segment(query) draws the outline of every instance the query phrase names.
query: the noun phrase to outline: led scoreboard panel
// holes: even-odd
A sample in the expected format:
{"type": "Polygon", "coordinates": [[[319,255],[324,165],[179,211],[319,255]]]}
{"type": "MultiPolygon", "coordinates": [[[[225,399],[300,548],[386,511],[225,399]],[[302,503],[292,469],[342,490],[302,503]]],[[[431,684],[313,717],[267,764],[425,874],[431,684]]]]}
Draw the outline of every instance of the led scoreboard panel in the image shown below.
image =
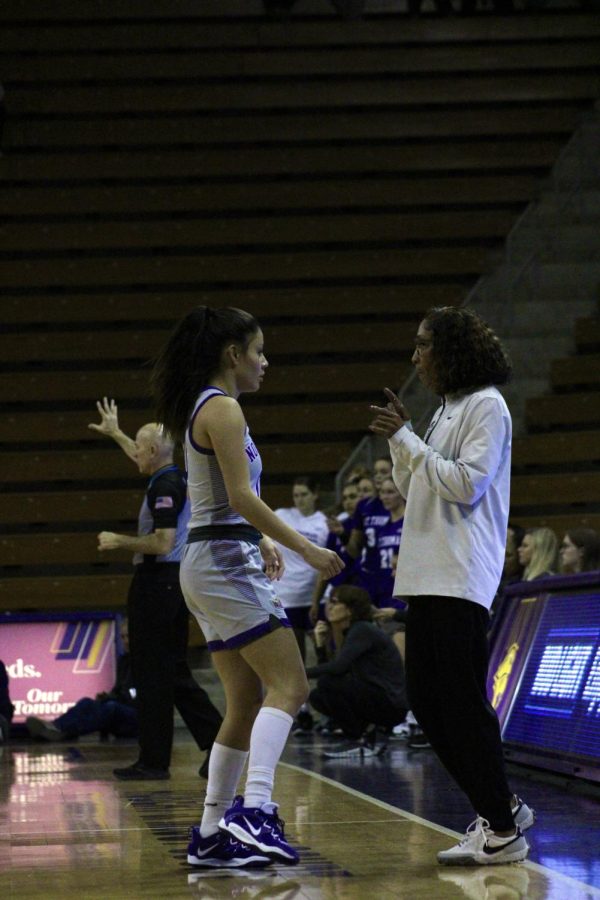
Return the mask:
{"type": "Polygon", "coordinates": [[[499,715],[507,757],[557,771],[600,781],[600,574],[591,573],[585,576],[558,577],[540,582],[540,592],[531,596],[532,583],[516,587],[494,643],[488,685],[491,700],[499,715]]]}

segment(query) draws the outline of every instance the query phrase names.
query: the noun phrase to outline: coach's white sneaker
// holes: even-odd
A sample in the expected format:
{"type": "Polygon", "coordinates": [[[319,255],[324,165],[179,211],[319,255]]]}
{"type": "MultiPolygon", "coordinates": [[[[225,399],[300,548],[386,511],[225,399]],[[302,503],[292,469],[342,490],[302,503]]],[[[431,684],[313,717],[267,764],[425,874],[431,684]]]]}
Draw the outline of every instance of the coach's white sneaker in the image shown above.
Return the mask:
{"type": "Polygon", "coordinates": [[[492,831],[487,820],[479,816],[468,828],[466,833],[459,843],[445,851],[441,851],[437,855],[438,863],[445,865],[454,865],[469,866],[512,863],[525,860],[528,854],[529,847],[518,826],[514,835],[507,837],[500,837],[492,831]]]}
{"type": "Polygon", "coordinates": [[[517,795],[513,795],[511,803],[511,808],[514,824],[523,832],[533,826],[536,816],[535,810],[531,808],[523,801],[517,795]]]}

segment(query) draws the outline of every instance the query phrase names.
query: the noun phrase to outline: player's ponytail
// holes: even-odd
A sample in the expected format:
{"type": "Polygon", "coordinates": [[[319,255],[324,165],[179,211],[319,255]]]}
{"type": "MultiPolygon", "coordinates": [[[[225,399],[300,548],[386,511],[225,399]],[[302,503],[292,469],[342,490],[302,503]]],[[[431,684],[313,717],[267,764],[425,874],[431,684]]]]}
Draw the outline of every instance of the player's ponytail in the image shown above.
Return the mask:
{"type": "Polygon", "coordinates": [[[205,306],[198,306],[178,323],[156,359],[151,376],[151,388],[155,400],[157,421],[162,423],[169,434],[177,441],[183,441],[188,421],[199,393],[219,370],[223,348],[228,342],[236,341],[244,350],[259,327],[258,322],[250,313],[234,308],[213,309],[205,306]]]}

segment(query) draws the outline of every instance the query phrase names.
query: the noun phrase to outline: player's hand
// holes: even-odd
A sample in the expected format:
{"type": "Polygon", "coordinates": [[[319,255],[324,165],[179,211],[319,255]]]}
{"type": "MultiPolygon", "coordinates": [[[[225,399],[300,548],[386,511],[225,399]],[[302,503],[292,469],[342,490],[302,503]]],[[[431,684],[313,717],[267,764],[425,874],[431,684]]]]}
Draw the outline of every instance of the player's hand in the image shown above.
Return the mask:
{"type": "Polygon", "coordinates": [[[101,419],[100,424],[90,423],[88,426],[90,429],[107,436],[112,436],[119,431],[118,414],[118,409],[115,400],[104,397],[101,401],[97,401],[96,405],[101,419]]]}
{"type": "Polygon", "coordinates": [[[264,564],[265,573],[270,581],[280,580],[284,573],[285,569],[285,564],[279,547],[269,538],[264,536],[259,543],[259,547],[264,564]]]}
{"type": "Polygon", "coordinates": [[[111,532],[102,532],[98,534],[98,550],[102,552],[105,551],[119,549],[122,545],[118,534],[111,532]]]}
{"type": "Polygon", "coordinates": [[[385,408],[379,407],[371,404],[370,408],[376,415],[369,427],[370,430],[384,437],[389,438],[404,425],[410,420],[410,414],[406,408],[396,396],[389,388],[385,388],[384,392],[388,400],[388,402],[385,408]]]}
{"type": "Polygon", "coordinates": [[[304,553],[303,557],[307,563],[320,572],[325,579],[329,579],[340,573],[346,567],[341,558],[333,551],[325,549],[310,543],[304,553]]]}

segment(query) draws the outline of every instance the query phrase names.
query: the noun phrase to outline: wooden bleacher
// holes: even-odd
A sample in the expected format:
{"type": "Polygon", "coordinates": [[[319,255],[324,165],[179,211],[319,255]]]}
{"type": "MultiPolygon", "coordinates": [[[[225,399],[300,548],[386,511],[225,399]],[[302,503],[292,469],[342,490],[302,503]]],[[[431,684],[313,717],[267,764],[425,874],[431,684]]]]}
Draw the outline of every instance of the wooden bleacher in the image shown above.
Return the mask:
{"type": "MultiPolygon", "coordinates": [[[[0,167],[0,282],[3,329],[0,339],[0,453],[4,517],[0,537],[0,603],[7,609],[122,605],[129,577],[127,556],[100,557],[94,535],[105,527],[133,531],[143,486],[135,469],[111,444],[86,428],[96,418],[94,401],[105,394],[118,398],[122,426],[131,433],[153,416],[147,397],[147,365],[175,320],[197,303],[245,306],[262,320],[271,367],[260,395],[244,404],[266,465],[265,497],[273,506],[287,504],[292,475],[306,471],[327,486],[369,422],[368,405],[383,385],[399,386],[407,374],[415,325],[429,305],[458,303],[482,273],[599,90],[600,22],[593,12],[417,20],[388,12],[345,23],[311,0],[287,23],[264,20],[259,0],[149,0],[144,4],[30,0],[0,7],[0,61],[8,114],[0,167]]],[[[562,490],[561,473],[538,471],[540,432],[516,451],[520,479],[534,475],[547,489],[562,490]]],[[[569,428],[587,428],[593,377],[586,375],[571,398],[569,428]]],[[[598,353],[598,331],[582,325],[581,344],[598,353]]],[[[568,363],[556,362],[555,387],[571,386],[568,363]]],[[[560,421],[546,443],[560,463],[560,421]]],[[[542,429],[555,412],[538,413],[531,407],[531,425],[542,429]]],[[[572,451],[583,467],[590,431],[572,451]]]]}
{"type": "Polygon", "coordinates": [[[528,527],[547,526],[553,528],[560,539],[566,530],[579,525],[600,529],[600,383],[597,351],[600,319],[589,318],[577,321],[575,329],[577,352],[573,356],[553,361],[551,368],[552,393],[541,397],[532,398],[527,401],[527,422],[529,434],[515,441],[513,453],[513,471],[511,504],[514,521],[528,527]]]}

